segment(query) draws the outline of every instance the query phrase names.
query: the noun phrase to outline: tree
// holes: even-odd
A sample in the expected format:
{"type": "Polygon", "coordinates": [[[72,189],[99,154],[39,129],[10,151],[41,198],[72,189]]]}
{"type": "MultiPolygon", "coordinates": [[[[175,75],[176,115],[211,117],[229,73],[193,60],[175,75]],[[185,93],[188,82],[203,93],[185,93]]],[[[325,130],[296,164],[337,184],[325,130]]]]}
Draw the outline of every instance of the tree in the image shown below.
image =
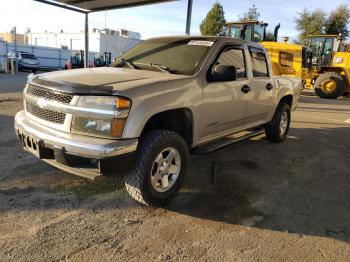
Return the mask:
{"type": "Polygon", "coordinates": [[[239,19],[241,22],[254,21],[258,21],[260,17],[260,13],[258,12],[257,7],[253,4],[251,8],[250,7],[246,13],[244,13],[242,17],[239,17],[239,19]]]}
{"type": "Polygon", "coordinates": [[[350,21],[350,11],[347,5],[341,5],[331,12],[328,19],[327,18],[325,34],[330,34],[335,35],[339,34],[342,34],[345,38],[349,36],[349,31],[347,27],[350,21]]]}
{"type": "Polygon", "coordinates": [[[296,29],[300,32],[299,37],[299,41],[303,43],[306,37],[310,35],[319,34],[325,33],[324,32],[324,31],[326,23],[326,18],[327,16],[325,12],[320,9],[317,9],[313,11],[309,11],[309,10],[305,8],[302,12],[298,12],[298,16],[295,20],[296,24],[296,29]]]}
{"type": "Polygon", "coordinates": [[[224,15],[224,11],[222,6],[219,2],[215,3],[208,13],[206,17],[202,22],[200,25],[200,30],[202,35],[218,35],[222,30],[226,22],[224,15]]]}
{"type": "Polygon", "coordinates": [[[273,41],[275,40],[274,37],[275,39],[274,34],[272,31],[267,31],[266,34],[266,41],[273,41]]]}

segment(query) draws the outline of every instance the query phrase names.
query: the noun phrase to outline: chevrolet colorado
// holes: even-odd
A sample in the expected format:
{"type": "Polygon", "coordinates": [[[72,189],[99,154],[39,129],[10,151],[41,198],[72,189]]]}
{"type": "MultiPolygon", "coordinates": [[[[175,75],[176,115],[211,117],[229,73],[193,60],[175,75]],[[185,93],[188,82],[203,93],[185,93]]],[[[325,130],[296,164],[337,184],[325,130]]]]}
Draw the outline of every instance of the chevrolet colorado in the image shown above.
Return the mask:
{"type": "Polygon", "coordinates": [[[207,153],[233,142],[265,132],[268,139],[273,142],[282,142],[287,136],[291,118],[291,111],[296,108],[302,86],[301,79],[273,75],[270,61],[265,49],[259,44],[226,37],[205,37],[180,36],[155,38],[143,42],[115,60],[110,67],[80,69],[53,72],[29,77],[24,90],[24,110],[17,113],[15,117],[15,129],[24,149],[50,164],[67,172],[93,179],[99,176],[114,173],[124,174],[126,189],[133,198],[142,203],[150,205],[163,205],[177,193],[184,179],[188,165],[189,152],[207,153]]]}

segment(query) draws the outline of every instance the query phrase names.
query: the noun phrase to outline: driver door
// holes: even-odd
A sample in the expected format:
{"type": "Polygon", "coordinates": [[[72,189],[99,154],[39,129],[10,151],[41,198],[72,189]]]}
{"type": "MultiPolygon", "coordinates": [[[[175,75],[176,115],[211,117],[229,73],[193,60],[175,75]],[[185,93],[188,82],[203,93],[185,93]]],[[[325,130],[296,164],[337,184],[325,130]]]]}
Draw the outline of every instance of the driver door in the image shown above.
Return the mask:
{"type": "Polygon", "coordinates": [[[246,62],[244,48],[245,47],[232,44],[224,46],[214,60],[207,75],[207,80],[203,88],[203,98],[200,139],[201,141],[205,141],[215,137],[227,134],[239,129],[243,126],[245,113],[245,103],[244,94],[241,89],[249,83],[247,76],[246,62]],[[211,81],[210,76],[213,72],[214,67],[219,64],[222,65],[235,66],[237,73],[235,81],[219,82],[211,81]]]}

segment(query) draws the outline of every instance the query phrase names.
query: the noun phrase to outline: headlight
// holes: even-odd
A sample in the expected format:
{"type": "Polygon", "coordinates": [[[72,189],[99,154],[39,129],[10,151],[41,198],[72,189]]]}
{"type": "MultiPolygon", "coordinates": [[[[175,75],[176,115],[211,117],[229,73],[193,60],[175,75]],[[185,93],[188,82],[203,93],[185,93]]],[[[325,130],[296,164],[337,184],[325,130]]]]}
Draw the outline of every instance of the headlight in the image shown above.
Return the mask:
{"type": "Polygon", "coordinates": [[[92,96],[82,96],[79,100],[77,106],[80,107],[99,110],[107,110],[115,113],[115,118],[101,118],[82,116],[74,116],[72,124],[72,133],[76,133],[94,136],[110,138],[117,138],[122,136],[127,117],[131,106],[131,101],[128,99],[120,97],[92,96]]]}
{"type": "Polygon", "coordinates": [[[79,100],[77,106],[81,107],[98,109],[113,110],[123,110],[130,109],[131,103],[132,102],[128,99],[120,97],[102,96],[81,96],[79,100]]]}

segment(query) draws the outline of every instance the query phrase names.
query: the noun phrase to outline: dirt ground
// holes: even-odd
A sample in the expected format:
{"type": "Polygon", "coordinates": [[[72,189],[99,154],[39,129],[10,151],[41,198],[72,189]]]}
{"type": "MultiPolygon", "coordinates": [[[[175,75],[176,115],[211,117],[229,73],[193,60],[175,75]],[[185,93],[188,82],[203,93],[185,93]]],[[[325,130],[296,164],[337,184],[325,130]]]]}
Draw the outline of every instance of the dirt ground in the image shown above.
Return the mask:
{"type": "Polygon", "coordinates": [[[350,261],[350,99],[325,100],[312,96],[302,96],[299,108],[293,114],[293,120],[288,140],[281,144],[271,144],[262,136],[230,146],[214,153],[205,156],[191,155],[190,168],[184,187],[176,198],[165,208],[152,208],[139,205],[127,195],[121,178],[108,179],[92,182],[63,172],[49,166],[23,151],[13,129],[13,115],[22,108],[22,90],[26,75],[20,74],[14,78],[0,74],[0,261],[7,261],[233,261],[350,261]],[[215,183],[213,183],[213,161],[215,165],[215,183]]]}

